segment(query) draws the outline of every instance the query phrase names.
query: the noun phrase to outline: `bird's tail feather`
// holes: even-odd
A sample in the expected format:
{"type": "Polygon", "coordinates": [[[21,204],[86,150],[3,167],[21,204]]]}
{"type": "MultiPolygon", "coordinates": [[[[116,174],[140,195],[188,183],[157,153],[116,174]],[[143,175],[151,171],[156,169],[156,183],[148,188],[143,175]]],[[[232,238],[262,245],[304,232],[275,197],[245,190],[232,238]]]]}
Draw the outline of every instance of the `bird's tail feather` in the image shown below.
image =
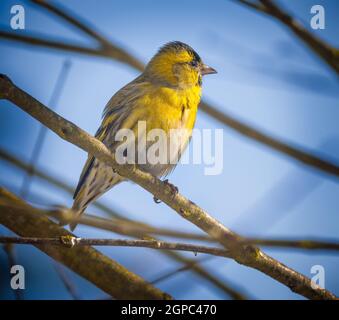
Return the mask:
{"type": "MultiPolygon", "coordinates": [[[[80,217],[89,205],[97,199],[111,188],[123,180],[118,174],[112,173],[112,168],[104,166],[99,167],[94,170],[95,166],[91,164],[90,167],[94,167],[85,175],[86,179],[84,180],[81,178],[74,197],[74,202],[72,208],[74,212],[74,216],[76,219],[80,217]],[[100,173],[101,179],[96,178],[98,172],[100,173]]],[[[79,222],[71,222],[70,225],[70,229],[73,231],[79,222]]]]}
{"type": "MultiPolygon", "coordinates": [[[[74,217],[75,219],[80,218],[80,217],[84,212],[86,210],[87,206],[79,206],[78,202],[76,201],[74,201],[72,208],[72,209],[74,212],[74,217]]],[[[74,230],[78,224],[78,222],[72,222],[69,224],[71,232],[72,231],[74,231],[74,230]]]]}

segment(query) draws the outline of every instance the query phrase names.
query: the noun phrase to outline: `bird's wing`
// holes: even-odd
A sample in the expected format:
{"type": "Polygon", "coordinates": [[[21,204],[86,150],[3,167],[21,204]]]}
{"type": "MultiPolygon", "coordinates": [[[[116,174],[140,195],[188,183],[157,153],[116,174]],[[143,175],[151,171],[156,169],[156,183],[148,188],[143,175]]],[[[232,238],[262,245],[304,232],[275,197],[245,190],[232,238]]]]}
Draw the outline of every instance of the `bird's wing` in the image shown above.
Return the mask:
{"type": "Polygon", "coordinates": [[[88,156],[88,158],[82,171],[78,184],[74,193],[73,198],[74,199],[76,198],[84,182],[89,174],[94,162],[95,158],[92,156],[88,156]]]}
{"type": "MultiPolygon", "coordinates": [[[[102,123],[95,135],[96,138],[104,143],[108,148],[111,141],[110,142],[113,133],[114,133],[120,128],[121,124],[131,111],[131,109],[134,104],[133,102],[138,98],[139,94],[138,95],[140,84],[142,84],[142,79],[143,78],[139,77],[118,91],[110,100],[107,104],[104,110],[102,119],[102,123]]],[[[74,194],[73,199],[75,199],[80,191],[91,171],[93,167],[95,159],[92,155],[88,155],[88,158],[83,169],[76,189],[74,194]]]]}

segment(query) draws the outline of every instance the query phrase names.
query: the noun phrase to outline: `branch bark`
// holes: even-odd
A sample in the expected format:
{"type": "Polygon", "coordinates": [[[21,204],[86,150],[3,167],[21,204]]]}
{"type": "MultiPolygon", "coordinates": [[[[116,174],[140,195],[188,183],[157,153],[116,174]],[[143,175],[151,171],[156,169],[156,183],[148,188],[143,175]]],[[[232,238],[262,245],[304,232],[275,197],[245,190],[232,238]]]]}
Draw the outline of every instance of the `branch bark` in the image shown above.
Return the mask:
{"type": "Polygon", "coordinates": [[[315,250],[328,250],[339,251],[339,242],[337,241],[316,240],[310,239],[295,240],[293,239],[261,239],[249,238],[245,240],[247,244],[248,243],[267,247],[271,247],[290,248],[294,249],[315,250]]]}
{"type": "MultiPolygon", "coordinates": [[[[170,299],[171,297],[153,286],[140,277],[131,272],[113,260],[90,247],[84,247],[78,246],[73,248],[69,248],[60,246],[51,246],[43,244],[35,244],[36,247],[54,259],[62,263],[81,276],[85,278],[101,289],[117,299],[170,299]]],[[[17,234],[24,237],[74,237],[72,234],[51,221],[47,217],[27,214],[33,208],[18,198],[8,192],[0,187],[0,223],[17,234]]]]}
{"type": "Polygon", "coordinates": [[[191,222],[222,244],[229,252],[231,257],[239,263],[258,270],[287,286],[293,291],[311,299],[335,299],[335,296],[329,291],[316,286],[312,283],[310,279],[289,268],[278,261],[267,255],[258,248],[252,245],[244,245],[240,236],[228,229],[191,201],[179,193],[173,194],[173,187],[151,175],[138,169],[135,165],[121,165],[116,162],[112,153],[107,149],[105,145],[86,132],[49,109],[41,103],[13,84],[6,76],[2,75],[0,78],[0,98],[9,100],[36,119],[48,127],[63,139],[79,147],[116,170],[119,174],[136,183],[151,193],[158,199],[163,201],[185,219],[191,222]]]}
{"type": "Polygon", "coordinates": [[[37,237],[8,237],[0,236],[0,243],[7,244],[18,244],[41,245],[39,244],[48,245],[55,245],[64,246],[72,248],[78,246],[107,246],[148,248],[158,250],[174,250],[190,252],[196,254],[201,253],[228,258],[228,251],[224,249],[183,243],[178,243],[155,240],[140,240],[118,239],[84,238],[80,238],[73,236],[64,236],[47,238],[37,237]]]}

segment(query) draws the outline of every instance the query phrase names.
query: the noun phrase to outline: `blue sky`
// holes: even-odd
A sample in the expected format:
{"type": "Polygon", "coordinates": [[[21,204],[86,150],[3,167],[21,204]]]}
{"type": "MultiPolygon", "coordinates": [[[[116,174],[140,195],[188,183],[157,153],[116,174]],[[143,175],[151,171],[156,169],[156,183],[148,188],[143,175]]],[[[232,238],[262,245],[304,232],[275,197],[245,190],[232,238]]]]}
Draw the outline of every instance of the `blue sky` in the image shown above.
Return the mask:
{"type": "MultiPolygon", "coordinates": [[[[146,63],[161,45],[172,40],[179,40],[190,44],[208,64],[218,70],[218,74],[205,78],[202,97],[219,108],[285,141],[306,148],[339,164],[339,87],[337,77],[325,64],[279,23],[228,0],[204,1],[126,1],[58,0],[53,3],[60,3],[88,21],[107,37],[130,51],[146,63]]],[[[224,170],[219,176],[205,176],[203,165],[178,166],[169,178],[183,194],[198,204],[227,226],[246,236],[338,238],[339,180],[307,168],[284,156],[238,134],[200,112],[196,124],[198,128],[222,128],[224,132],[224,170]]],[[[18,85],[42,102],[48,105],[59,73],[66,60],[71,66],[58,103],[52,107],[60,114],[93,135],[99,125],[103,107],[115,92],[138,75],[136,71],[118,62],[18,44],[0,39],[0,72],[8,75],[18,85]]],[[[101,197],[104,203],[121,211],[129,217],[144,221],[153,225],[188,231],[199,231],[163,204],[156,205],[149,194],[136,185],[125,182],[101,197]]],[[[202,264],[213,274],[230,282],[254,298],[300,299],[281,284],[258,272],[221,258],[214,258],[202,264]]],[[[29,159],[41,125],[7,101],[0,101],[0,147],[25,160],[29,159]]],[[[70,298],[54,270],[52,260],[34,248],[16,246],[18,259],[27,269],[27,282],[26,297],[34,299],[53,298],[70,298]]],[[[26,30],[16,31],[24,34],[35,33],[84,45],[96,45],[83,35],[53,16],[24,1],[3,0],[0,4],[0,29],[9,31],[10,7],[14,4],[23,4],[26,10],[26,30]]],[[[86,157],[83,151],[48,132],[38,163],[39,167],[75,187],[86,157]]],[[[269,254],[308,276],[313,265],[323,265],[326,272],[325,287],[339,295],[338,261],[334,253],[316,253],[287,249],[265,249],[269,254]]],[[[178,267],[176,263],[157,252],[146,249],[118,248],[98,248],[103,252],[149,280],[178,267]]],[[[287,0],[279,2],[309,25],[311,5],[322,4],[325,8],[326,26],[325,30],[311,30],[316,34],[338,48],[339,6],[337,1],[287,0]]],[[[190,272],[185,272],[157,285],[180,299],[225,299],[224,294],[190,272]]],[[[35,178],[32,183],[30,202],[39,205],[72,205],[71,197],[35,178]]],[[[23,180],[23,173],[0,159],[0,184],[18,194],[23,180]]],[[[68,270],[83,298],[97,298],[105,295],[101,291],[68,270]]],[[[111,237],[115,235],[84,227],[78,227],[77,234],[82,237],[111,237]]],[[[0,287],[0,298],[12,298],[9,286],[0,287]]],[[[0,267],[5,271],[7,262],[4,252],[0,251],[0,267]]],[[[103,214],[93,207],[89,207],[90,213],[103,214]]],[[[1,234],[10,234],[8,230],[0,229],[1,234]]],[[[1,278],[5,280],[8,275],[2,273],[1,278]]]]}

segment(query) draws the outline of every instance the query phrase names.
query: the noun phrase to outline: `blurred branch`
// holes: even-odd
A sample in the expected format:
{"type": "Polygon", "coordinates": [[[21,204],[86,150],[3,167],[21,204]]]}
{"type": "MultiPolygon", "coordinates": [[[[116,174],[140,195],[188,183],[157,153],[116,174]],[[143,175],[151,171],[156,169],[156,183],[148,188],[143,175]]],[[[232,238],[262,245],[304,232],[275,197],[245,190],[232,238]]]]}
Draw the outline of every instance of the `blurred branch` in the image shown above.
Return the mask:
{"type": "Polygon", "coordinates": [[[239,2],[249,7],[265,13],[266,13],[267,10],[265,6],[261,5],[260,3],[256,3],[250,0],[232,0],[235,1],[239,2]]]}
{"type": "Polygon", "coordinates": [[[63,41],[49,40],[38,36],[30,35],[22,35],[17,33],[0,30],[0,37],[7,40],[10,40],[26,44],[40,47],[44,47],[77,53],[100,57],[108,58],[112,58],[109,53],[100,49],[86,47],[78,45],[74,45],[63,41]]]}
{"type": "MultiPolygon", "coordinates": [[[[49,246],[37,243],[36,247],[51,257],[67,266],[72,270],[92,283],[107,293],[118,299],[169,299],[169,296],[151,285],[113,260],[107,257],[91,247],[83,247],[79,246],[72,248],[68,248],[64,246],[49,246]]],[[[0,187],[0,223],[17,234],[24,237],[73,237],[73,235],[48,219],[48,217],[26,214],[35,209],[17,197],[0,187]]]]}
{"type": "Polygon", "coordinates": [[[68,276],[63,268],[63,266],[57,262],[56,261],[52,261],[54,262],[54,266],[57,273],[60,278],[66,289],[70,295],[74,300],[81,300],[81,296],[79,295],[78,291],[73,282],[68,276]]]}
{"type": "MultiPolygon", "coordinates": [[[[189,261],[184,265],[180,267],[167,272],[157,277],[153,280],[151,282],[152,284],[156,284],[163,281],[168,280],[173,277],[177,277],[180,273],[190,271],[201,264],[213,259],[215,256],[210,255],[198,260],[191,260],[189,261]]],[[[247,299],[247,300],[252,298],[246,293],[244,289],[233,283],[231,283],[230,290],[230,296],[233,297],[237,297],[236,299],[240,300],[247,299]],[[238,293],[241,292],[241,295],[238,293]]],[[[230,283],[229,279],[227,282],[230,283]]]]}
{"type": "Polygon", "coordinates": [[[158,277],[151,281],[152,284],[155,284],[161,282],[179,274],[180,272],[184,272],[190,270],[194,265],[203,263],[204,262],[210,260],[214,257],[212,256],[207,256],[203,258],[198,260],[192,260],[188,263],[180,267],[170,271],[158,277]]]}
{"type": "Polygon", "coordinates": [[[77,29],[86,34],[91,38],[99,42],[100,48],[99,50],[105,55],[131,66],[138,70],[143,70],[143,64],[137,59],[125,50],[115,45],[104,37],[95,31],[93,27],[89,27],[88,22],[82,23],[80,18],[75,17],[74,13],[70,14],[67,13],[67,9],[63,8],[60,4],[57,6],[47,2],[43,0],[31,0],[31,2],[36,4],[41,7],[49,11],[73,26],[77,29]]]}
{"type": "MultiPolygon", "coordinates": [[[[25,171],[32,175],[33,175],[66,192],[73,195],[74,191],[74,188],[68,184],[54,176],[51,175],[42,170],[36,167],[33,167],[28,163],[20,159],[14,155],[9,153],[5,150],[0,148],[0,158],[25,171]]],[[[97,201],[92,204],[102,211],[117,219],[125,221],[131,221],[114,210],[108,207],[104,204],[97,201]]],[[[144,223],[138,222],[133,222],[136,224],[142,224],[144,223]]]]}
{"type": "Polygon", "coordinates": [[[295,249],[316,250],[335,250],[335,251],[339,250],[339,242],[333,241],[317,240],[307,239],[299,240],[287,239],[289,240],[277,239],[261,239],[249,238],[244,240],[247,243],[268,247],[282,247],[295,249]]]}
{"type": "Polygon", "coordinates": [[[339,75],[339,60],[338,49],[334,48],[322,40],[311,33],[299,22],[296,19],[286,12],[273,1],[269,0],[259,0],[261,3],[255,3],[250,1],[244,0],[234,0],[259,12],[264,13],[278,20],[284,25],[294,34],[301,40],[326,63],[339,75]]]}
{"type": "MultiPolygon", "coordinates": [[[[184,239],[194,239],[193,234],[153,227],[140,221],[131,220],[120,214],[116,211],[97,200],[93,205],[102,211],[115,218],[108,220],[95,216],[87,215],[83,215],[79,223],[125,235],[151,239],[149,233],[172,237],[178,237],[184,239]]],[[[244,295],[231,288],[228,284],[220,280],[215,276],[196,263],[192,264],[196,260],[192,260],[183,256],[177,252],[169,251],[160,251],[173,259],[185,265],[190,265],[193,272],[200,276],[203,280],[208,281],[216,287],[234,299],[247,299],[244,295]]],[[[73,195],[74,189],[70,186],[59,179],[50,175],[43,171],[37,168],[33,168],[23,161],[0,148],[0,157],[19,168],[26,171],[34,170],[32,174],[56,187],[73,195]]],[[[70,220],[71,216],[66,216],[66,212],[62,210],[53,210],[48,214],[59,220],[70,220]]],[[[197,240],[206,240],[206,235],[195,235],[197,240]]]]}
{"type": "MultiPolygon", "coordinates": [[[[32,172],[34,171],[34,167],[38,162],[39,158],[45,138],[47,134],[48,130],[44,125],[40,125],[39,132],[33,148],[32,154],[31,154],[29,166],[32,167],[32,171],[26,172],[29,174],[24,175],[23,182],[21,188],[20,195],[24,200],[29,193],[30,186],[32,181],[32,172]]],[[[55,108],[60,97],[61,93],[66,81],[71,65],[70,61],[65,60],[62,66],[61,70],[59,74],[50,99],[49,104],[55,108]]]]}
{"type": "MultiPolygon", "coordinates": [[[[88,22],[81,22],[81,18],[75,18],[74,14],[63,8],[40,0],[31,0],[35,3],[43,7],[72,25],[92,38],[99,43],[99,47],[95,49],[69,44],[59,41],[46,40],[40,37],[22,35],[12,32],[0,31],[0,37],[11,40],[33,45],[41,46],[84,54],[99,56],[122,62],[134,68],[139,71],[143,71],[144,65],[131,54],[115,45],[97,32],[88,27],[88,22]]],[[[339,176],[339,167],[335,162],[319,157],[311,152],[284,142],[245,123],[233,116],[222,111],[202,100],[200,107],[201,110],[216,120],[227,126],[238,133],[250,139],[254,140],[286,155],[303,164],[327,173],[337,176],[339,176]]],[[[244,3],[249,3],[249,1],[241,1],[244,3]]]]}
{"type": "Polygon", "coordinates": [[[63,118],[51,110],[12,83],[10,79],[3,75],[0,75],[0,99],[5,99],[13,103],[37,120],[45,125],[53,131],[63,139],[79,147],[96,158],[100,161],[112,167],[120,175],[138,184],[158,199],[169,206],[185,219],[191,222],[214,238],[228,250],[231,257],[239,263],[258,270],[287,286],[293,291],[311,299],[335,299],[335,297],[331,292],[314,285],[310,279],[299,273],[289,268],[278,261],[267,255],[258,248],[251,245],[243,245],[241,237],[221,224],[206,212],[191,201],[179,193],[173,193],[173,186],[168,184],[166,181],[162,181],[148,173],[142,171],[134,165],[127,164],[121,165],[116,162],[114,156],[107,148],[104,144],[89,134],[72,123],[63,118]]]}
{"type": "Polygon", "coordinates": [[[130,247],[148,248],[160,250],[170,250],[187,251],[192,252],[196,255],[200,253],[208,254],[223,257],[228,257],[228,251],[224,249],[191,244],[167,242],[156,240],[144,240],[110,239],[96,239],[94,238],[90,239],[80,238],[68,235],[66,236],[54,237],[50,238],[32,237],[10,237],[0,236],[0,243],[5,244],[19,244],[42,245],[40,244],[49,245],[59,245],[73,248],[76,246],[107,246],[130,247]]]}

